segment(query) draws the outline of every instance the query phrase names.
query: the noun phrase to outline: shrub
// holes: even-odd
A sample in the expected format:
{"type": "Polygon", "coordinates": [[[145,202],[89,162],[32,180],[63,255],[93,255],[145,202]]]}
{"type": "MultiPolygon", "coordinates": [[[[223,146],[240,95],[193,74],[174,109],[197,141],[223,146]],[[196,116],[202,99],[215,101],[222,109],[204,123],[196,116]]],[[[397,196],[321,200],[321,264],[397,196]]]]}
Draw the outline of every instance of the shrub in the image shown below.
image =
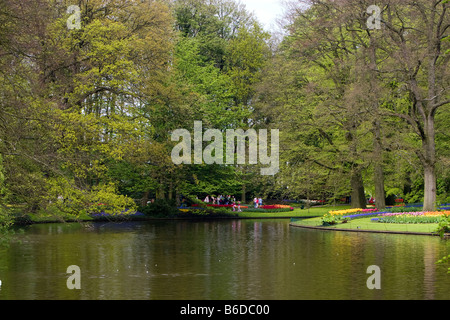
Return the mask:
{"type": "Polygon", "coordinates": [[[443,218],[440,220],[437,228],[436,231],[439,235],[442,239],[443,238],[445,233],[450,233],[450,216],[446,216],[448,217],[443,218]]]}
{"type": "Polygon", "coordinates": [[[178,209],[176,207],[174,202],[169,200],[161,199],[156,199],[153,203],[147,204],[149,205],[138,207],[138,211],[146,215],[154,217],[168,217],[176,215],[178,213],[178,209]]]}
{"type": "Polygon", "coordinates": [[[323,226],[327,226],[334,225],[338,223],[338,220],[340,220],[340,216],[329,214],[327,214],[322,217],[322,224],[323,226]]]}
{"type": "Polygon", "coordinates": [[[191,217],[195,218],[200,217],[233,217],[237,216],[237,212],[234,212],[226,208],[217,208],[207,207],[209,208],[201,209],[187,208],[179,210],[177,216],[186,218],[187,217],[191,217]]]}

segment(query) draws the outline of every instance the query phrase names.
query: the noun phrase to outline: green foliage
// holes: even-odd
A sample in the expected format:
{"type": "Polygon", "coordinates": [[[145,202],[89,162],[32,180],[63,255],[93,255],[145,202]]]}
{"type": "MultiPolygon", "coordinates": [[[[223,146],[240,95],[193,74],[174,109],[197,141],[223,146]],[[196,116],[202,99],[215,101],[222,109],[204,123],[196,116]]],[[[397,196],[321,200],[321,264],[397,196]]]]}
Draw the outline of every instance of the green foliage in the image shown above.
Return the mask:
{"type": "Polygon", "coordinates": [[[118,193],[116,185],[113,183],[107,183],[109,184],[104,184],[93,186],[90,194],[89,195],[90,204],[89,213],[100,213],[102,212],[111,215],[119,214],[123,214],[127,212],[134,213],[136,209],[136,205],[132,199],[126,196],[119,194],[118,193]]]}
{"type": "Polygon", "coordinates": [[[1,209],[1,205],[4,204],[3,199],[6,193],[5,180],[3,164],[3,159],[1,153],[0,156],[0,207],[1,209]]]}
{"type": "Polygon", "coordinates": [[[155,190],[157,187],[157,182],[151,174],[152,170],[150,166],[140,164],[136,164],[126,161],[108,161],[108,171],[107,176],[109,181],[116,181],[119,193],[130,197],[134,199],[138,199],[144,191],[151,190],[155,190]]]}
{"type": "Polygon", "coordinates": [[[118,194],[116,186],[112,183],[96,185],[88,189],[76,187],[75,182],[59,177],[60,178],[48,179],[48,191],[41,205],[42,210],[48,212],[61,212],[67,215],[71,215],[76,218],[82,215],[93,213],[104,213],[110,215],[122,214],[125,212],[135,212],[136,206],[132,199],[123,195],[118,194]]]}
{"type": "Polygon", "coordinates": [[[225,128],[229,125],[235,123],[241,119],[240,115],[233,112],[229,107],[233,102],[234,90],[230,77],[214,66],[214,62],[206,60],[200,55],[200,40],[197,38],[182,38],[177,44],[176,50],[177,66],[177,70],[179,74],[179,82],[183,82],[190,92],[190,96],[197,108],[193,110],[192,119],[202,119],[205,123],[213,128],[225,128]]]}
{"type": "Polygon", "coordinates": [[[8,244],[10,238],[13,233],[10,228],[13,223],[13,219],[4,201],[4,198],[6,190],[4,183],[5,182],[4,173],[3,175],[2,157],[0,153],[0,246],[3,245],[8,244]]]}
{"type": "Polygon", "coordinates": [[[230,217],[236,215],[232,211],[226,208],[215,208],[203,206],[195,207],[185,207],[187,212],[179,210],[176,206],[174,201],[167,200],[163,199],[157,199],[152,203],[151,203],[146,206],[142,206],[138,208],[138,211],[150,217],[157,218],[175,218],[179,217],[183,218],[208,217],[210,218],[215,217],[230,217]]]}
{"type": "Polygon", "coordinates": [[[325,214],[321,219],[323,227],[324,226],[329,226],[337,224],[340,221],[341,217],[339,216],[329,214],[325,214]]]}
{"type": "Polygon", "coordinates": [[[146,215],[153,217],[171,217],[175,216],[178,212],[178,210],[175,205],[174,201],[170,201],[163,199],[156,199],[153,203],[147,204],[149,205],[138,207],[138,211],[146,215]]]}
{"type": "MultiPolygon", "coordinates": [[[[360,32],[362,25],[356,9],[362,4],[343,3],[337,11],[332,1],[316,1],[309,9],[296,11],[286,29],[287,34],[279,46],[271,46],[270,36],[239,2],[232,0],[126,1],[79,0],[78,4],[82,9],[82,29],[68,30],[66,4],[45,0],[20,2],[7,0],[0,3],[0,156],[0,210],[6,211],[5,203],[21,204],[27,214],[38,212],[76,218],[83,214],[104,212],[111,214],[136,210],[133,199],[145,202],[149,197],[172,198],[175,194],[206,195],[231,194],[235,196],[261,194],[274,198],[309,199],[339,199],[351,194],[351,175],[361,172],[366,191],[374,191],[373,173],[378,154],[374,147],[374,120],[379,122],[382,159],[387,195],[403,195],[408,202],[420,202],[424,199],[421,155],[429,156],[422,152],[421,119],[416,112],[415,100],[429,103],[427,99],[413,99],[409,79],[415,77],[421,93],[427,91],[427,63],[420,61],[415,76],[401,72],[403,65],[398,63],[398,44],[395,39],[375,32],[360,32]],[[170,160],[170,131],[179,128],[192,128],[193,120],[203,120],[204,129],[256,128],[275,128],[281,131],[280,173],[274,177],[260,177],[255,166],[204,165],[176,166],[170,160]],[[371,62],[371,44],[376,45],[374,67],[380,71],[372,80],[368,67],[371,62]],[[410,116],[418,121],[402,122],[410,116]]],[[[437,193],[439,202],[450,202],[448,107],[436,110],[436,163],[438,175],[437,193]]],[[[428,57],[424,52],[426,42],[422,18],[411,19],[393,3],[393,28],[403,22],[409,34],[404,39],[405,51],[411,47],[418,56],[428,57]]],[[[174,204],[157,200],[157,204],[141,208],[152,215],[175,216],[174,204]]],[[[445,55],[437,58],[437,93],[443,92],[449,79],[440,67],[445,65],[445,55]]],[[[430,12],[426,0],[420,0],[425,16],[430,12]]],[[[191,212],[198,215],[218,213],[209,210],[191,212]]],[[[442,50],[448,49],[448,37],[443,37],[442,50]]],[[[443,10],[441,2],[435,10],[443,10]]]]}
{"type": "Polygon", "coordinates": [[[4,246],[8,246],[13,236],[15,235],[15,231],[11,229],[12,226],[14,222],[11,216],[4,210],[0,209],[0,247],[4,246]]]}
{"type": "Polygon", "coordinates": [[[229,209],[225,208],[213,208],[209,207],[205,209],[191,209],[193,208],[188,209],[188,212],[178,212],[177,217],[189,218],[190,217],[206,217],[211,218],[232,217],[236,217],[238,212],[234,212],[229,209]]]}
{"type": "MultiPolygon", "coordinates": [[[[225,57],[227,74],[233,82],[236,91],[235,98],[235,103],[239,106],[243,106],[248,107],[255,94],[255,85],[261,81],[261,72],[266,63],[269,54],[269,50],[266,42],[269,38],[269,34],[263,31],[256,22],[251,28],[241,28],[236,37],[231,40],[227,49],[227,56],[225,57]]],[[[238,118],[248,117],[249,114],[241,115],[237,114],[238,118]]],[[[233,111],[237,112],[242,108],[238,108],[233,111]]]]}
{"type": "Polygon", "coordinates": [[[437,233],[442,239],[446,233],[450,233],[450,215],[449,217],[441,219],[436,230],[437,233]]]}

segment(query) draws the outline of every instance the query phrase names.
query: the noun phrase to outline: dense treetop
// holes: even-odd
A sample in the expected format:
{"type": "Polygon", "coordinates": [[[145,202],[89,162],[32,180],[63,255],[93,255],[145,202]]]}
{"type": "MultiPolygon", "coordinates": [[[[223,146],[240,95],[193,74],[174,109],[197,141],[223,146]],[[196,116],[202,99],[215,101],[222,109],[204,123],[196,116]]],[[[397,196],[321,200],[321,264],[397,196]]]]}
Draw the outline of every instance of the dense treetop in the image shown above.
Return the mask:
{"type": "Polygon", "coordinates": [[[4,0],[0,4],[0,211],[7,211],[7,205],[20,205],[28,212],[55,210],[73,214],[103,210],[118,212],[145,204],[152,198],[179,200],[181,194],[198,196],[232,194],[244,201],[256,195],[271,199],[294,199],[317,198],[332,201],[350,196],[354,207],[365,207],[366,197],[374,196],[382,208],[385,198],[402,197],[411,202],[423,202],[430,211],[438,202],[450,202],[450,151],[449,2],[440,0],[380,1],[380,28],[370,28],[367,22],[374,14],[366,12],[372,1],[300,1],[292,4],[286,14],[284,39],[275,39],[241,3],[233,0],[177,0],[173,1],[31,0],[24,1],[4,0]],[[174,165],[170,156],[175,143],[170,139],[171,132],[178,128],[192,129],[195,120],[203,122],[203,129],[280,129],[280,172],[273,176],[260,176],[258,165],[245,164],[225,165],[174,165]],[[72,4],[80,9],[80,28],[69,28],[75,13],[67,10],[72,4]]]}

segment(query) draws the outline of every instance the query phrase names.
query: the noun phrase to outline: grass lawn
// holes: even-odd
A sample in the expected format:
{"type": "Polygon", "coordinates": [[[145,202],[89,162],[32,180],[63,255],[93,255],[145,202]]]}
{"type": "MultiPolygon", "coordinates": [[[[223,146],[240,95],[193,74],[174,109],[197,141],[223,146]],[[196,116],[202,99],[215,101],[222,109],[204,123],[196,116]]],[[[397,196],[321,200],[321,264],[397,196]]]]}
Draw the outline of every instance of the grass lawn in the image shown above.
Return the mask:
{"type": "Polygon", "coordinates": [[[321,227],[325,229],[340,229],[357,230],[361,231],[366,230],[381,232],[421,233],[433,233],[436,231],[438,224],[436,223],[408,224],[386,223],[375,222],[371,221],[371,217],[355,219],[351,220],[346,223],[339,223],[335,225],[329,226],[322,226],[322,222],[320,217],[299,220],[292,223],[293,226],[317,227],[321,227]]]}
{"type": "Polygon", "coordinates": [[[303,209],[295,207],[293,211],[281,212],[270,212],[270,210],[265,210],[268,212],[239,212],[237,217],[246,218],[271,218],[284,217],[288,218],[307,217],[320,217],[332,210],[348,209],[351,206],[337,206],[339,207],[331,206],[322,206],[320,207],[314,207],[307,209],[303,209]]]}

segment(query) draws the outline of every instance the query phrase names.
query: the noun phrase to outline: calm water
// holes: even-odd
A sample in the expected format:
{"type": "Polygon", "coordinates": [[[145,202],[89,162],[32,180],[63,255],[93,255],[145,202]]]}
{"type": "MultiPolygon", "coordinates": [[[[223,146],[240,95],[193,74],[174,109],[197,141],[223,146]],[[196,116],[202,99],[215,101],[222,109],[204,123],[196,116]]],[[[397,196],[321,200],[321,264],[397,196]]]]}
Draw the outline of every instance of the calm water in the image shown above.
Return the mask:
{"type": "Polygon", "coordinates": [[[288,220],[223,220],[217,221],[168,221],[113,223],[63,224],[30,225],[8,248],[0,248],[0,299],[98,299],[219,300],[236,300],[354,299],[450,299],[450,277],[443,266],[434,265],[438,259],[450,253],[450,242],[436,237],[317,231],[290,227],[288,220]],[[378,265],[381,271],[381,289],[369,290],[365,284],[369,276],[366,272],[369,265],[378,265]],[[69,290],[66,283],[69,275],[66,268],[71,265],[78,265],[81,271],[81,290],[69,290]]]}

